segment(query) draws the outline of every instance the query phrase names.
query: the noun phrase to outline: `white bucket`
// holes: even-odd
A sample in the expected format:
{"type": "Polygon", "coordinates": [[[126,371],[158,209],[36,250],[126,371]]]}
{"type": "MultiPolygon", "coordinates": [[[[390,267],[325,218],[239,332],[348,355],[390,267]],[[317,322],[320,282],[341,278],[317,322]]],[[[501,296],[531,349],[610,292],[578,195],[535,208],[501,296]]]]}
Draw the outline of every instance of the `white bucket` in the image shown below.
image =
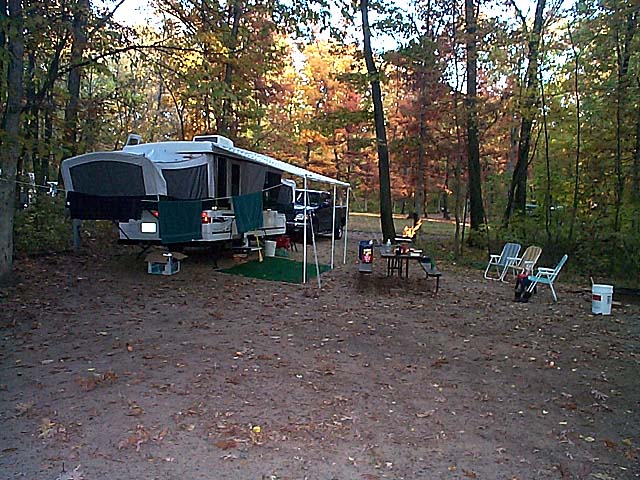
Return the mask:
{"type": "Polygon", "coordinates": [[[276,243],[275,241],[265,240],[265,256],[268,257],[274,257],[275,255],[276,247],[276,243]]]}
{"type": "Polygon", "coordinates": [[[610,315],[611,311],[613,290],[613,285],[596,284],[592,284],[592,313],[606,315],[610,315]]]}

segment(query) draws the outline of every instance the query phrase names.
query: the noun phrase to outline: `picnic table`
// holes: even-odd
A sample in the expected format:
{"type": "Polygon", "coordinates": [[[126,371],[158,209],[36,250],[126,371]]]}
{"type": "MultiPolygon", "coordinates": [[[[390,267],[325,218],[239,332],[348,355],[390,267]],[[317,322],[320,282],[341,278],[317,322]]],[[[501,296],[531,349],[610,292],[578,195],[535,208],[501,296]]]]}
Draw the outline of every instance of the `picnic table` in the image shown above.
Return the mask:
{"type": "Polygon", "coordinates": [[[380,257],[387,260],[387,278],[396,274],[401,278],[409,278],[409,266],[412,260],[417,261],[426,274],[427,278],[432,277],[436,278],[436,284],[435,293],[439,288],[439,280],[442,275],[432,263],[430,258],[423,255],[422,250],[412,249],[396,245],[381,246],[380,253],[380,257]]]}
{"type": "Polygon", "coordinates": [[[392,276],[397,273],[399,277],[409,278],[409,266],[410,260],[419,260],[422,256],[422,251],[407,251],[403,253],[396,249],[392,249],[389,251],[381,251],[380,257],[387,260],[387,277],[392,276]]]}

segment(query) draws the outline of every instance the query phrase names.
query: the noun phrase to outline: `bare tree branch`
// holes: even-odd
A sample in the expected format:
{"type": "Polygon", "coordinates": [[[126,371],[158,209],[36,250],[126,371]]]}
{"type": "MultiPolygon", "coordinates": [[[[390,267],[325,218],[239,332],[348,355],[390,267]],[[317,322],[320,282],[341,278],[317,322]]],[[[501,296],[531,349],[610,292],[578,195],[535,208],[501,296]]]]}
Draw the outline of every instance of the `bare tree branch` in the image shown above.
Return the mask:
{"type": "MultiPolygon", "coordinates": [[[[60,71],[60,76],[75,68],[86,66],[96,63],[100,60],[131,51],[141,51],[154,50],[165,53],[172,52],[193,52],[202,54],[204,52],[199,49],[186,47],[170,46],[157,43],[144,45],[136,44],[109,50],[77,63],[68,65],[60,71]]],[[[219,52],[213,55],[223,58],[224,54],[219,52]]]]}
{"type": "Polygon", "coordinates": [[[115,13],[118,9],[126,0],[120,0],[120,2],[106,15],[101,18],[88,33],[87,37],[91,37],[95,32],[101,28],[113,17],[115,13]]]}
{"type": "Polygon", "coordinates": [[[516,15],[520,20],[524,29],[525,33],[528,31],[527,28],[526,18],[522,12],[522,11],[515,2],[515,0],[507,0],[507,2],[515,11],[516,15]]]}

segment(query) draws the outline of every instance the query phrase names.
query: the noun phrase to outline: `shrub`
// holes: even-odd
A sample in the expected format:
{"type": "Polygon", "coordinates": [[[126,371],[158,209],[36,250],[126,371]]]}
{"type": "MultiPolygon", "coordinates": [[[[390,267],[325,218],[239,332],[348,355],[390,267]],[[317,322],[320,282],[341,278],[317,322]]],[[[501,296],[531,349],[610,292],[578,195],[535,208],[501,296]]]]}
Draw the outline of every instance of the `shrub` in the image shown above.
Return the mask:
{"type": "Polygon", "coordinates": [[[43,196],[38,198],[36,202],[26,209],[17,212],[14,224],[14,243],[16,253],[24,256],[52,253],[68,250],[71,246],[72,234],[71,222],[65,213],[64,196],[54,197],[43,196]]]}

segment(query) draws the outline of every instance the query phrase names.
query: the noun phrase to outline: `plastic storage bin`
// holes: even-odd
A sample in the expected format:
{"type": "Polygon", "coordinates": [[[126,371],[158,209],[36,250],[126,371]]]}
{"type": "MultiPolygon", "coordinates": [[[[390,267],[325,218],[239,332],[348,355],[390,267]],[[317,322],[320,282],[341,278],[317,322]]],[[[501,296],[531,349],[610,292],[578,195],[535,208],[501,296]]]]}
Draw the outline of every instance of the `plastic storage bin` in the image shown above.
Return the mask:
{"type": "Polygon", "coordinates": [[[592,313],[596,314],[609,315],[611,314],[613,287],[612,285],[598,284],[592,284],[592,313]]]}

